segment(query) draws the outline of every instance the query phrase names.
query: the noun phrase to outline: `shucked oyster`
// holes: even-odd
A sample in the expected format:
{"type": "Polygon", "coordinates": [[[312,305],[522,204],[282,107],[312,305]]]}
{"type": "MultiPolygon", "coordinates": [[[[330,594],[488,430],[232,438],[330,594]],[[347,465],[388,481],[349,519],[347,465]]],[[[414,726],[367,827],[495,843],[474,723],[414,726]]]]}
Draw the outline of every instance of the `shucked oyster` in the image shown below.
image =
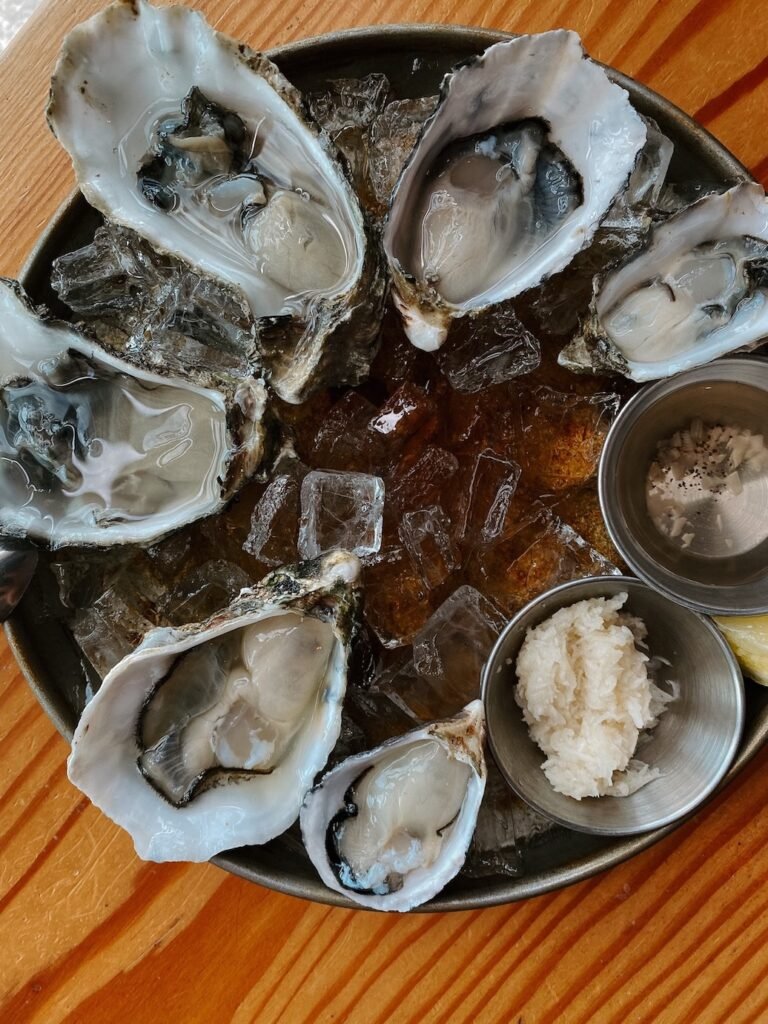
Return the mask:
{"type": "Polygon", "coordinates": [[[244,298],[258,324],[259,343],[275,390],[288,401],[300,401],[309,389],[327,384],[356,383],[367,370],[377,334],[383,284],[376,247],[368,244],[361,208],[328,140],[308,120],[300,95],[268,59],[214,31],[199,13],[180,7],[155,8],[142,0],[120,0],[71,32],[64,44],[52,82],[48,121],[71,156],[80,188],[88,201],[110,220],[139,232],[156,250],[177,256],[198,271],[223,282],[244,298]]]}
{"type": "Polygon", "coordinates": [[[347,759],[328,773],[308,795],[301,812],[301,828],[307,852],[325,884],[360,904],[374,909],[406,911],[433,897],[462,867],[475,827],[487,776],[483,752],[484,718],[482,701],[473,701],[455,718],[433,723],[386,743],[376,749],[347,759]]]}
{"type": "Polygon", "coordinates": [[[596,277],[590,313],[579,333],[562,352],[558,360],[569,369],[620,372],[640,382],[662,377],[703,364],[726,353],[756,345],[768,332],[768,200],[759,184],[740,184],[722,194],[705,197],[656,227],[646,248],[604,277],[596,277]]]}
{"type": "Polygon", "coordinates": [[[515,296],[562,269],[588,243],[617,193],[626,183],[647,133],[624,90],[611,83],[603,70],[584,56],[577,34],[556,30],[497,44],[444,78],[437,110],[427,123],[396,188],[384,238],[394,282],[394,296],[410,340],[418,347],[431,351],[443,344],[452,318],[471,314],[515,296]]]}
{"type": "Polygon", "coordinates": [[[356,627],[358,560],[345,552],[334,551],[316,560],[277,570],[255,587],[242,593],[227,609],[199,625],[152,630],[137,649],[114,667],[85,711],[77,727],[68,764],[69,778],[102,810],[132,835],[138,855],[149,860],[205,860],[225,849],[268,841],[288,828],[297,817],[303,797],[326,762],[339,734],[350,646],[356,627]]]}
{"type": "Polygon", "coordinates": [[[142,371],[104,352],[69,325],[40,319],[18,284],[0,278],[0,531],[50,543],[53,547],[76,544],[104,546],[120,543],[147,543],[195,519],[219,510],[263,461],[267,436],[265,417],[266,394],[263,382],[250,378],[229,383],[210,375],[211,388],[142,371]]]}

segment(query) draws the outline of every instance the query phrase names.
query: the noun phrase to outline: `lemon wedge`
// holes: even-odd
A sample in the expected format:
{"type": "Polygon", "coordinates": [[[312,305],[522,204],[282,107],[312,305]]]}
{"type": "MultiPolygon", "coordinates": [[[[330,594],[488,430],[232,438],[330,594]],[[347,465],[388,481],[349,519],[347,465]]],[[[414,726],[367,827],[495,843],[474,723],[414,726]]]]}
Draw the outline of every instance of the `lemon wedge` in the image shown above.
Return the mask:
{"type": "Polygon", "coordinates": [[[731,647],[745,673],[751,678],[764,685],[768,685],[768,615],[740,616],[714,617],[715,622],[731,647]]]}

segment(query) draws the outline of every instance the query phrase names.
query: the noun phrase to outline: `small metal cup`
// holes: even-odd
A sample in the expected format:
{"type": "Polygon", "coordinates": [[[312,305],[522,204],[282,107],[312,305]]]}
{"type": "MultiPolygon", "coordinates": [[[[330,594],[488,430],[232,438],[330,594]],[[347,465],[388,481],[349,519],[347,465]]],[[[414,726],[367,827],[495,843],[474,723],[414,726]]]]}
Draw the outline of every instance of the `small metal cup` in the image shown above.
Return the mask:
{"type": "Polygon", "coordinates": [[[599,468],[599,499],[605,523],[614,545],[637,576],[667,596],[706,614],[759,614],[768,611],[768,540],[765,535],[768,507],[757,506],[735,525],[738,554],[726,557],[691,553],[681,550],[658,532],[646,509],[646,477],[657,451],[657,444],[699,418],[709,423],[734,424],[768,436],[768,359],[754,357],[723,359],[645,387],[627,404],[616,419],[605,442],[599,468]]]}
{"type": "Polygon", "coordinates": [[[488,736],[494,758],[510,787],[532,807],[560,824],[579,831],[610,836],[637,834],[658,828],[691,814],[715,789],[724,776],[737,750],[744,719],[743,679],[734,655],[714,625],[703,617],[663,597],[640,582],[628,577],[607,576],[575,581],[556,587],[527,605],[509,622],[497,641],[483,672],[482,693],[486,708],[488,736]],[[555,792],[541,769],[545,756],[531,737],[514,695],[516,684],[515,663],[526,632],[559,610],[583,599],[613,596],[624,591],[629,595],[623,610],[642,619],[648,630],[647,644],[651,655],[667,659],[672,665],[661,677],[679,683],[680,696],[671,703],[637,752],[637,757],[662,772],[661,776],[629,796],[574,799],[555,792]]]}

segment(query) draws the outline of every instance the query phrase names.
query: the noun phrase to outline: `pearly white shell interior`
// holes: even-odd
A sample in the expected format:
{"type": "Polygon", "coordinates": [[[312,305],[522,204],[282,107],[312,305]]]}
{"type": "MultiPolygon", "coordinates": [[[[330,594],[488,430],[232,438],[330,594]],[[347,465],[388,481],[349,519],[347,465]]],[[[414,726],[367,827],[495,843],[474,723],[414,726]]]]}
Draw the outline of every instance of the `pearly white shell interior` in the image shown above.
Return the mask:
{"type": "Polygon", "coordinates": [[[0,525],[5,532],[54,544],[112,545],[118,543],[147,542],[217,508],[222,502],[221,484],[231,455],[231,440],[227,429],[225,400],[220,393],[142,371],[110,356],[70,327],[41,321],[10,284],[0,281],[0,378],[5,386],[0,429],[0,525]],[[74,467],[69,482],[44,474],[45,487],[35,476],[34,469],[20,461],[10,435],[8,405],[16,388],[33,383],[33,400],[47,417],[56,403],[64,402],[72,416],[83,422],[88,444],[75,450],[71,427],[66,433],[66,460],[74,467]]]}

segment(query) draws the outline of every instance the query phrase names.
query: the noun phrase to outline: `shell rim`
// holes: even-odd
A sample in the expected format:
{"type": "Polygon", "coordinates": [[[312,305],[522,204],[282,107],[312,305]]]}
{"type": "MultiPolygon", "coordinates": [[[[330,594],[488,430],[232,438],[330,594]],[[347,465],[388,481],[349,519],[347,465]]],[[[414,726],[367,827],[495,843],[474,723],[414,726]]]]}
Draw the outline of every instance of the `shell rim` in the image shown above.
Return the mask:
{"type": "MultiPolygon", "coordinates": [[[[486,892],[479,888],[467,895],[443,894],[409,913],[462,911],[502,905],[548,893],[589,878],[623,862],[655,844],[685,822],[683,818],[674,823],[639,836],[619,840],[613,846],[583,855],[566,865],[504,880],[486,892]]],[[[477,52],[495,43],[513,38],[518,34],[465,25],[429,24],[391,24],[342,30],[303,39],[264,51],[266,56],[278,63],[301,58],[331,57],[323,51],[339,48],[347,53],[369,49],[374,60],[381,43],[399,44],[403,48],[428,49],[439,54],[442,43],[463,44],[477,52]]],[[[755,181],[748,169],[709,132],[673,103],[651,89],[607,65],[595,61],[605,68],[610,79],[627,90],[633,103],[636,99],[675,122],[697,150],[705,149],[728,167],[734,180],[755,181]]],[[[248,856],[237,850],[214,857],[211,862],[235,875],[281,893],[328,905],[361,910],[360,906],[326,888],[318,878],[304,879],[287,870],[255,867],[248,856]]],[[[64,739],[71,740],[73,729],[69,717],[49,690],[34,663],[34,648],[23,624],[12,619],[5,624],[6,637],[14,657],[40,705],[64,739]]],[[[25,285],[43,256],[61,218],[81,197],[76,187],[54,213],[22,266],[18,279],[25,285]]],[[[739,751],[721,786],[735,777],[759,751],[768,739],[768,714],[765,719],[739,751]]]]}

